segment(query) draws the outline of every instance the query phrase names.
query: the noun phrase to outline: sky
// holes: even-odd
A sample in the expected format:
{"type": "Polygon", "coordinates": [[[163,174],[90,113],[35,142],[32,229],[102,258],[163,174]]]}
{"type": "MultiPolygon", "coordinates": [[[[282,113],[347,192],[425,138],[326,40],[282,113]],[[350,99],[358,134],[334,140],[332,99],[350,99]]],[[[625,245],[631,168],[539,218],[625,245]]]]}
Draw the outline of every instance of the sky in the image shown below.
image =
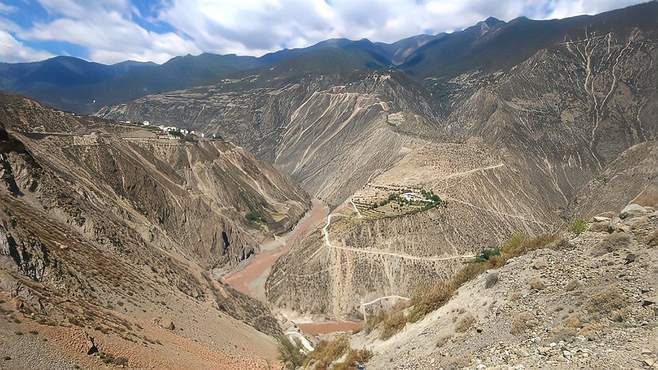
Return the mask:
{"type": "Polygon", "coordinates": [[[259,56],[276,50],[309,46],[325,39],[343,37],[356,40],[366,37],[372,41],[393,42],[403,38],[419,34],[434,34],[463,29],[491,16],[507,21],[522,16],[534,19],[552,19],[584,14],[594,14],[642,2],[636,0],[343,0],[0,0],[0,62],[24,62],[41,60],[58,55],[69,55],[100,63],[111,64],[127,60],[165,62],[175,56],[190,54],[196,55],[204,52],[259,56]]]}

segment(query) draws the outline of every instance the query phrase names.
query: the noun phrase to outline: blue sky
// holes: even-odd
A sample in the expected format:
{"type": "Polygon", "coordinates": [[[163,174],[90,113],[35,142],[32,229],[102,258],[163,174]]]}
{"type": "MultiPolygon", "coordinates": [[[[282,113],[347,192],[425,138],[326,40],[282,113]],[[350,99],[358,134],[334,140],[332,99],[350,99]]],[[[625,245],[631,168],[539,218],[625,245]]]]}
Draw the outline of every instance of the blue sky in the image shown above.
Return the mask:
{"type": "Polygon", "coordinates": [[[305,47],[329,38],[342,37],[353,39],[367,38],[373,41],[393,42],[402,38],[422,33],[436,33],[464,28],[492,15],[505,21],[521,16],[537,19],[561,18],[581,14],[593,14],[642,2],[635,0],[517,0],[500,1],[486,0],[0,0],[0,62],[19,62],[40,60],[57,55],[70,55],[97,62],[110,64],[126,60],[151,61],[162,63],[175,56],[205,52],[259,55],[284,48],[305,47]]]}

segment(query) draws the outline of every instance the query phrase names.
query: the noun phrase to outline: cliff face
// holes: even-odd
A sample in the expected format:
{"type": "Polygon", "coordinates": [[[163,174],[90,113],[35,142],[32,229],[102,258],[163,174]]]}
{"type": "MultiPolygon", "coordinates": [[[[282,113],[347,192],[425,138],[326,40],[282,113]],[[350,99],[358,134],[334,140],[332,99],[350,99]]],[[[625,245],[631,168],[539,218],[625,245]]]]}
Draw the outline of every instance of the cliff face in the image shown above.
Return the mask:
{"type": "MultiPolygon", "coordinates": [[[[247,354],[256,358],[273,357],[273,340],[258,334],[253,328],[275,336],[281,331],[265,306],[236,292],[211,278],[209,269],[231,267],[255,252],[263,239],[285,231],[295,224],[308,208],[309,197],[288,179],[233,144],[219,140],[185,140],[159,138],[156,132],[129,126],[122,126],[98,119],[76,117],[44,107],[34,101],[2,94],[1,123],[1,240],[0,267],[2,291],[10,292],[21,312],[52,323],[57,328],[82,328],[98,338],[119,330],[110,324],[114,316],[128,322],[119,335],[127,341],[144,336],[157,321],[178,321],[194,334],[185,341],[195,339],[203,326],[237,325],[240,332],[265,346],[264,352],[247,354]],[[250,211],[258,220],[249,220],[245,217],[250,211]],[[178,315],[179,311],[193,314],[178,315]]],[[[139,353],[134,353],[136,364],[145,364],[139,353]]],[[[230,344],[232,334],[220,339],[230,344]]]]}

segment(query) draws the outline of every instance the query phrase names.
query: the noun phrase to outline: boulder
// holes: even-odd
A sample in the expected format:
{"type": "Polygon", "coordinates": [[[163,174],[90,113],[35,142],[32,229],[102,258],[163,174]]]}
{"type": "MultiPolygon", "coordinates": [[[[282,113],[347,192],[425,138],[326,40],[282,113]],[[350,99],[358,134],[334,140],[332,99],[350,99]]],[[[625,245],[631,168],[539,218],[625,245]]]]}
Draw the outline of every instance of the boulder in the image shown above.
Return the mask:
{"type": "Polygon", "coordinates": [[[650,212],[644,207],[634,203],[628,205],[624,208],[620,214],[620,218],[623,219],[641,216],[648,214],[650,212]]]}
{"type": "Polygon", "coordinates": [[[590,225],[589,230],[589,231],[594,232],[607,232],[609,228],[609,220],[610,222],[609,218],[608,221],[600,222],[595,222],[590,225]]]}

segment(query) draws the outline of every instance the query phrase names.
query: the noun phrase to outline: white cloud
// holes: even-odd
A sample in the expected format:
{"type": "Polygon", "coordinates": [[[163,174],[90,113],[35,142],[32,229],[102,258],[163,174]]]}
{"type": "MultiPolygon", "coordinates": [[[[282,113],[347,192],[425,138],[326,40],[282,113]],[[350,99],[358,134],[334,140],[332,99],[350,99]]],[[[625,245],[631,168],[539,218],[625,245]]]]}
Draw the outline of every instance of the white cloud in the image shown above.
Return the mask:
{"type": "Polygon", "coordinates": [[[43,7],[54,15],[60,17],[46,23],[35,23],[31,29],[20,32],[20,37],[27,39],[64,41],[89,48],[89,59],[104,63],[114,63],[129,59],[140,61],[153,61],[161,63],[175,56],[190,53],[201,53],[194,43],[173,32],[161,33],[152,32],[143,28],[132,19],[133,13],[133,7],[126,0],[113,0],[100,2],[94,6],[93,1],[87,2],[72,0],[40,0],[43,7]]]}
{"type": "Polygon", "coordinates": [[[13,37],[12,35],[5,31],[0,31],[0,60],[6,62],[27,62],[41,60],[54,56],[49,53],[37,50],[27,47],[13,37]]]}
{"type": "Polygon", "coordinates": [[[352,39],[368,38],[373,41],[393,42],[406,37],[423,33],[436,33],[464,28],[490,16],[508,20],[523,15],[534,19],[559,18],[581,14],[592,14],[637,3],[644,0],[510,0],[503,3],[489,0],[242,0],[161,0],[153,5],[156,12],[142,16],[130,0],[38,0],[53,20],[34,24],[31,28],[24,30],[6,29],[0,16],[0,28],[13,33],[22,39],[64,41],[86,47],[92,60],[109,63],[130,59],[144,61],[164,62],[173,56],[205,52],[259,55],[286,47],[305,47],[329,38],[344,37],[352,39]],[[154,32],[144,23],[160,23],[175,30],[171,32],[154,32]]]}
{"type": "Polygon", "coordinates": [[[642,2],[643,1],[631,0],[559,0],[551,0],[549,5],[553,8],[551,12],[543,18],[550,19],[554,19],[563,18],[576,15],[587,14],[592,15],[614,9],[618,9],[642,2]]]}
{"type": "Polygon", "coordinates": [[[503,3],[489,0],[465,0],[461,1],[421,0],[260,0],[249,1],[218,0],[170,0],[169,6],[160,13],[159,19],[168,23],[188,35],[198,47],[206,51],[258,55],[286,47],[304,47],[331,37],[344,37],[352,39],[368,38],[373,41],[393,42],[406,37],[423,33],[436,33],[465,28],[490,16],[508,20],[524,15],[530,18],[540,19],[596,13],[640,2],[643,0],[546,0],[511,0],[503,3]]]}
{"type": "Polygon", "coordinates": [[[16,7],[12,5],[8,5],[2,2],[0,2],[0,14],[7,14],[15,12],[17,9],[16,7]]]}

